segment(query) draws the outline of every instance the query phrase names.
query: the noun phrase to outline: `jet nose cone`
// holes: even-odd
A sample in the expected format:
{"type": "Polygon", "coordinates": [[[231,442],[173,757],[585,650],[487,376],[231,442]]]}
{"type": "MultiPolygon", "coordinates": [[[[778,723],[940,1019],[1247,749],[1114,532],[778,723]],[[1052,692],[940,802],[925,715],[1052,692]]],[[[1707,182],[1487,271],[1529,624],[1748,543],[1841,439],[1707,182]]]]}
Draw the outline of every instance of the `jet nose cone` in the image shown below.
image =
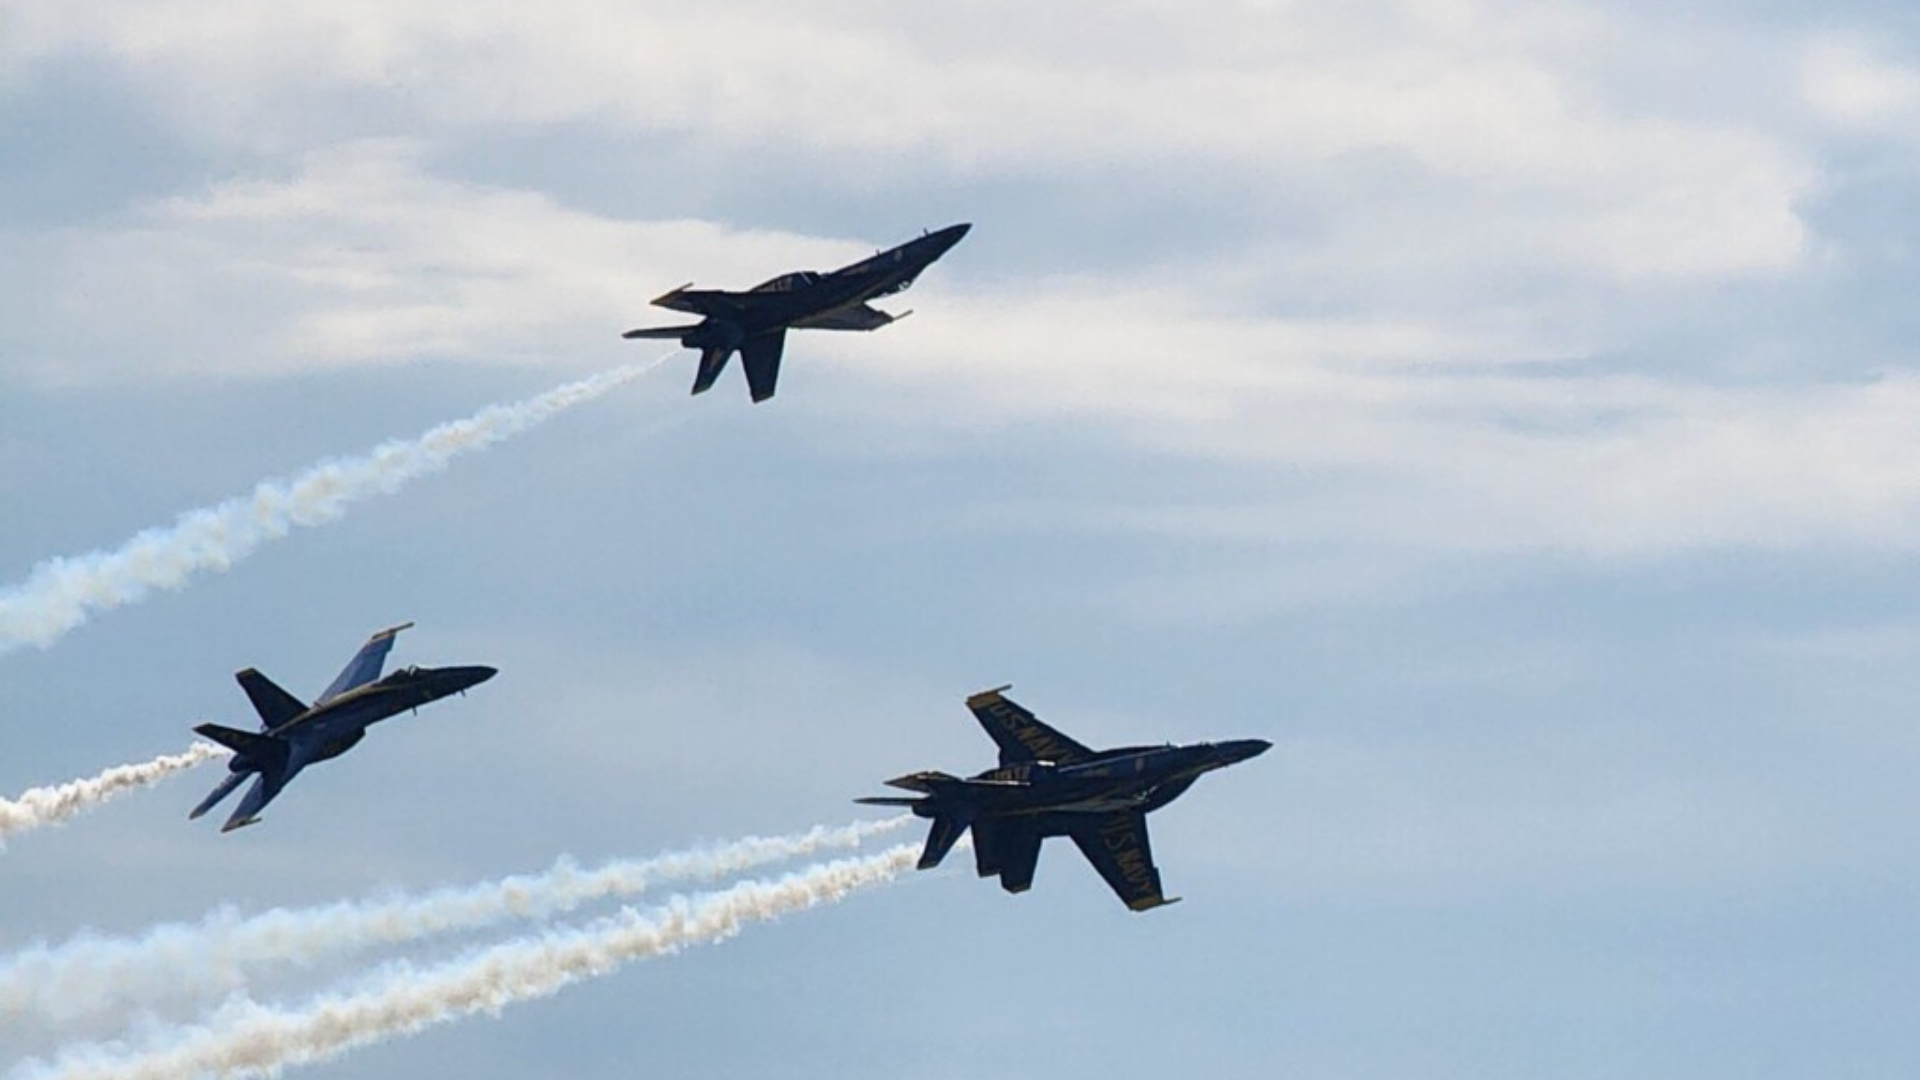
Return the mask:
{"type": "Polygon", "coordinates": [[[487,681],[498,673],[496,668],[485,666],[465,666],[446,670],[444,674],[448,682],[457,693],[487,681]]]}
{"type": "Polygon", "coordinates": [[[1235,741],[1228,744],[1224,747],[1228,752],[1232,762],[1236,763],[1256,757],[1271,749],[1272,745],[1270,741],[1257,739],[1235,741]]]}
{"type": "Polygon", "coordinates": [[[961,223],[940,230],[930,235],[931,245],[935,253],[932,257],[937,258],[958,243],[971,229],[971,223],[961,223]]]}

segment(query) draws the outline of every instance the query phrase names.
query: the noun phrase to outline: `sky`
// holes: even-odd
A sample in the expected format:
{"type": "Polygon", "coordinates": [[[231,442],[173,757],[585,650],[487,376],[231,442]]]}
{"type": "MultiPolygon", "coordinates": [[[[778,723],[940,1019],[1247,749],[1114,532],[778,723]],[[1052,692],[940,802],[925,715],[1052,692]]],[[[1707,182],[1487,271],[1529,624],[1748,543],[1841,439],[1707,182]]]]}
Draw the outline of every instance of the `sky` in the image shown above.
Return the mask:
{"type": "MultiPolygon", "coordinates": [[[[205,766],[0,851],[0,953],[239,909],[329,903],[877,816],[849,802],[903,772],[993,764],[963,698],[994,685],[1087,744],[1268,738],[1271,753],[1206,779],[1150,823],[1172,908],[1129,914],[1063,840],[1049,843],[1031,893],[1006,897],[965,861],[523,1004],[289,1072],[380,1080],[453,1070],[477,1080],[667,1076],[1512,1078],[1888,1077],[1920,1068],[1920,855],[1915,854],[1920,541],[1920,20],[1902,5],[1394,2],[817,2],[0,0],[0,586],[308,467],[667,351],[618,333],[677,319],[646,302],[682,282],[738,289],[792,269],[827,269],[959,220],[974,231],[887,309],[915,316],[873,334],[795,334],[776,399],[752,406],[737,370],[692,399],[693,354],[238,562],[0,659],[0,795],[182,750],[195,722],[252,723],[232,672],[256,666],[300,696],[317,693],[371,631],[411,619],[393,663],[496,665],[500,676],[303,775],[251,830],[184,820],[220,772],[205,766]]],[[[101,1020],[0,1022],[0,1070],[116,1031],[101,1020]]],[[[264,976],[255,997],[293,1003],[366,967],[364,959],[264,976]]],[[[188,1020],[209,1003],[192,1000],[131,1023],[188,1020]]],[[[458,956],[466,940],[412,949],[421,962],[458,956]]]]}

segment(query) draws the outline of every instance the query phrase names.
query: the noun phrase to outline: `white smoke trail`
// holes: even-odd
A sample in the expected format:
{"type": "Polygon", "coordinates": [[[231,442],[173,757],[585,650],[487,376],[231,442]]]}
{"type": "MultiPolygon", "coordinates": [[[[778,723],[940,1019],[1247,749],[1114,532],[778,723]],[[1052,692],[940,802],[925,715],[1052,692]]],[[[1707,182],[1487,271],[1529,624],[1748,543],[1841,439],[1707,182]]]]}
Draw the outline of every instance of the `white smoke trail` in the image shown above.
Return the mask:
{"type": "Polygon", "coordinates": [[[446,965],[420,970],[403,963],[385,968],[384,977],[356,992],[321,996],[295,1008],[273,1008],[242,997],[231,1000],[201,1023],[159,1029],[144,1039],[145,1049],[129,1049],[123,1044],[87,1044],[65,1048],[52,1061],[30,1060],[9,1071],[8,1080],[194,1080],[209,1076],[276,1074],[287,1066],[322,1062],[352,1049],[480,1012],[497,1013],[510,1004],[551,995],[577,980],[611,973],[628,963],[731,937],[749,924],[843,899],[852,893],[892,881],[917,861],[918,845],[901,845],[876,855],[815,865],[777,880],[748,881],[718,892],[678,898],[645,914],[628,908],[614,917],[583,927],[500,944],[446,965]]]}
{"type": "Polygon", "coordinates": [[[559,412],[602,395],[656,366],[657,362],[618,368],[512,404],[491,406],[467,418],[437,426],[412,439],[385,442],[361,456],[324,462],[290,480],[260,483],[251,494],[182,514],[171,527],[144,530],[115,550],[51,559],[38,565],[25,581],[0,594],[0,654],[29,643],[45,647],[86,621],[90,613],[138,602],[154,588],[179,588],[197,571],[223,571],[264,543],[286,536],[295,526],[315,526],[340,518],[351,503],[375,494],[391,494],[409,481],[442,468],[453,458],[527,430],[559,412]]]}
{"type": "Polygon", "coordinates": [[[663,881],[711,880],[783,860],[809,856],[823,850],[851,848],[915,820],[903,816],[776,837],[751,837],[716,846],[612,862],[587,871],[564,859],[545,872],[422,894],[301,909],[277,909],[246,917],[230,908],[216,910],[198,923],[161,925],[133,939],[83,936],[55,947],[35,946],[0,961],[0,1021],[34,1010],[59,1020],[121,1004],[229,990],[243,985],[245,968],[270,962],[308,963],[320,958],[485,926],[511,918],[542,920],[600,899],[632,897],[663,881]]]}
{"type": "Polygon", "coordinates": [[[159,757],[147,762],[113,767],[95,776],[54,786],[29,789],[13,800],[0,799],[0,842],[17,833],[63,822],[104,802],[134,790],[150,786],[171,775],[229,753],[214,744],[196,741],[183,753],[159,757]]]}

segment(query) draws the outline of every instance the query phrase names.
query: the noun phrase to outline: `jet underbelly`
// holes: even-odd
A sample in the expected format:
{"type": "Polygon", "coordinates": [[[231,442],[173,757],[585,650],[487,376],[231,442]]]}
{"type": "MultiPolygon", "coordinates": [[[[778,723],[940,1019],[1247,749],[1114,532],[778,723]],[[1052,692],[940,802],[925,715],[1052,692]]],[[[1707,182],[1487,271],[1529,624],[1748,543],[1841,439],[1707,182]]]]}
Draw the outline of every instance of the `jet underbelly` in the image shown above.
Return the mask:
{"type": "Polygon", "coordinates": [[[1064,790],[1057,793],[1037,793],[1023,806],[1010,812],[1015,815],[1042,815],[1055,813],[1076,814],[1103,814],[1139,808],[1150,798],[1150,791],[1131,787],[1123,788],[1104,787],[1098,790],[1064,790]]]}

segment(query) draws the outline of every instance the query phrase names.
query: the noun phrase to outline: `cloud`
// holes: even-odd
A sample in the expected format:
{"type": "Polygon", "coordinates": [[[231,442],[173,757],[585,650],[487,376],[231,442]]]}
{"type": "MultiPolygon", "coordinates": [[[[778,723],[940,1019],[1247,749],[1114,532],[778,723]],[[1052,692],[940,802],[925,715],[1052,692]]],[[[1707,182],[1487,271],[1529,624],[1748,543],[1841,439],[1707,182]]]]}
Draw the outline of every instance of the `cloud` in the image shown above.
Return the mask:
{"type": "MultiPolygon", "coordinates": [[[[1920,382],[1900,374],[1847,383],[1718,385],[1690,377],[1614,374],[1592,364],[1540,363],[1542,357],[1591,355],[1625,344],[1598,319],[1563,327],[1550,310],[1272,315],[1249,313],[1232,294],[1136,266],[1108,276],[965,281],[965,247],[931,271],[912,297],[921,316],[875,335],[805,335],[805,364],[860,375],[841,403],[872,420],[911,426],[1065,424],[1155,453],[1342,481],[1277,503],[1186,508],[1178,527],[1321,539],[1366,536],[1451,552],[1547,551],[1606,557],[1723,546],[1781,549],[1822,542],[1907,548],[1920,541],[1920,477],[1900,464],[1920,457],[1907,417],[1920,402],[1920,382]]],[[[831,267],[869,249],[865,243],[732,228],[704,221],[625,221],[566,207],[541,194],[456,181],[426,172],[412,146],[379,140],[308,155],[296,175],[238,180],[150,205],[131,228],[64,235],[20,302],[38,311],[77,312],[98,288],[91,274],[167,288],[127,288],[116,319],[104,323],[39,320],[47,371],[67,380],[194,373],[273,374],[321,366],[433,357],[538,363],[595,349],[618,355],[617,330],[648,320],[640,300],[687,278],[737,288],[794,266],[831,267]]]]}
{"type": "Polygon", "coordinates": [[[1799,88],[1806,102],[1820,119],[1848,133],[1894,135],[1911,132],[1916,114],[1920,114],[1920,70],[1889,60],[1865,40],[1826,36],[1807,46],[1799,65],[1799,88]]]}
{"type": "Polygon", "coordinates": [[[1422,224],[1440,226],[1469,205],[1499,210],[1503,257],[1532,259],[1610,281],[1659,282],[1777,274],[1799,264],[1806,239],[1795,206],[1816,176],[1802,151],[1752,116],[1701,117],[1619,100],[1600,43],[1631,33],[1592,7],[1416,2],[1354,12],[1338,5],[1222,5],[1200,20],[1165,4],[1078,1],[1042,16],[1001,0],[911,16],[869,1],[814,6],[642,4],[565,0],[539,6],[423,0],[241,9],[204,0],[28,4],[11,48],[15,66],[75,55],[108,61],[150,89],[183,128],[223,142],[274,149],[325,144],[347,131],[440,131],[449,140],[494,131],[586,124],[617,140],[644,133],[691,139],[733,152],[789,150],[856,186],[878,177],[1114,177],[1113,169],[1160,175],[1189,166],[1239,176],[1249,202],[1332,184],[1326,214],[1344,227],[1363,225],[1332,183],[1355,155],[1386,155],[1411,165],[1413,186],[1440,200],[1422,224]],[[1021,34],[983,32],[1016,23],[1021,34]]]}
{"type": "Polygon", "coordinates": [[[449,356],[493,362],[545,360],[592,343],[616,343],[622,317],[688,269],[737,281],[768,264],[852,257],[861,246],[687,221],[622,223],[567,209],[537,193],[460,184],[422,173],[414,144],[377,139],[319,151],[298,159],[295,174],[246,177],[146,204],[126,224],[25,237],[32,251],[15,266],[16,336],[27,339],[20,371],[51,381],[86,382],[136,372],[165,375],[281,375],[310,368],[449,356]]]}

